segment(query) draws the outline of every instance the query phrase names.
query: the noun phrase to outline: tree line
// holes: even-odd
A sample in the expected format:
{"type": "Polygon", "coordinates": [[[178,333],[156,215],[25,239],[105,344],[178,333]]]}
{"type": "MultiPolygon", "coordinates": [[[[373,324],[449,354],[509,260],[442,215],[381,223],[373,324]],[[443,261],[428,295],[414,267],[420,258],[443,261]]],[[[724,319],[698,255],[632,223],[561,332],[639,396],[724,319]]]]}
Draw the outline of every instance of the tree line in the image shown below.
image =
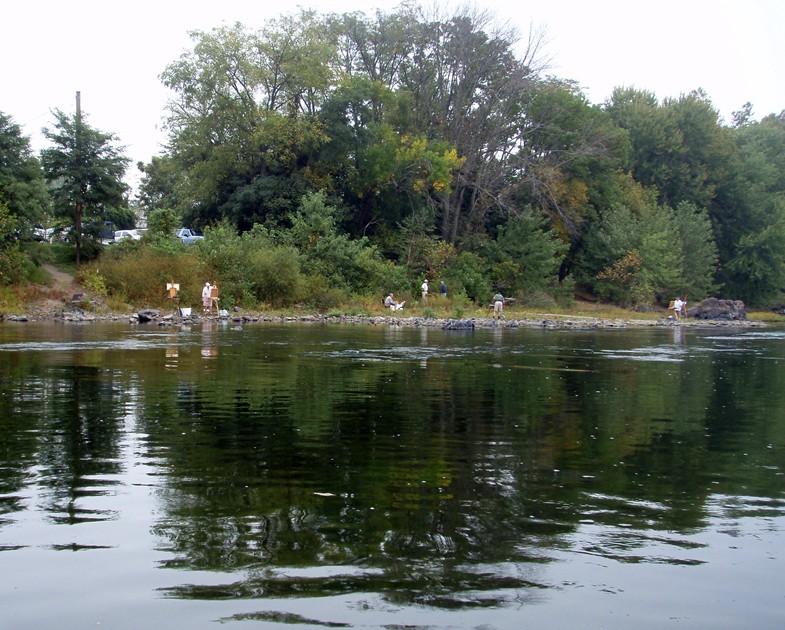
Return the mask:
{"type": "MultiPolygon", "coordinates": [[[[11,119],[0,117],[3,159],[0,176],[4,223],[36,222],[48,208],[75,224],[78,206],[89,221],[110,216],[120,223],[134,221],[130,208],[156,226],[181,221],[238,245],[229,255],[260,258],[257,247],[289,260],[305,285],[362,294],[415,289],[424,276],[446,279],[452,290],[480,302],[497,290],[524,299],[585,295],[630,306],[659,303],[686,292],[692,300],[717,295],[763,307],[782,303],[785,276],[785,112],[754,119],[751,104],[744,105],[727,125],[702,90],[660,100],[649,91],[620,86],[600,105],[591,104],[575,83],[547,74],[536,33],[523,42],[512,29],[498,25],[491,13],[466,8],[447,15],[406,3],[393,12],[327,14],[305,11],[271,20],[256,30],[240,24],[191,33],[193,46],[168,65],[160,78],[172,94],[165,115],[168,142],[163,153],[138,166],[143,174],[137,197],[131,200],[109,184],[127,164],[121,152],[75,156],[76,119],[59,111],[48,137],[56,145],[36,159],[11,119]],[[78,168],[89,164],[108,178],[86,183],[78,168]]],[[[114,138],[81,124],[93,133],[94,147],[106,150],[114,138]]],[[[261,288],[245,297],[265,299],[261,288]]]]}

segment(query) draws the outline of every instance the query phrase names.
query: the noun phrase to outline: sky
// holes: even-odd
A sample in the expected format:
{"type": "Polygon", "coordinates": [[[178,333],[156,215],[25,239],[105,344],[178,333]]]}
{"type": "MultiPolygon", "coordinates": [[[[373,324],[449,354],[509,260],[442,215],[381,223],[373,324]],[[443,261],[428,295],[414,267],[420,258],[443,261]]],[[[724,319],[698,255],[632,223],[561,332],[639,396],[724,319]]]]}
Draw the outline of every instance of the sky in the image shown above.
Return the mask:
{"type": "MultiPolygon", "coordinates": [[[[83,0],[77,4],[56,0],[29,0],[4,5],[0,57],[0,110],[21,126],[36,154],[47,145],[40,128],[53,126],[52,110],[75,112],[77,90],[87,122],[99,131],[116,134],[132,162],[126,181],[133,186],[139,182],[136,163],[160,154],[166,137],[161,124],[169,95],[159,79],[164,69],[192,46],[189,31],[205,31],[239,22],[251,29],[261,28],[267,20],[308,8],[324,13],[391,11],[401,3],[397,0],[312,0],[268,2],[236,0],[214,2],[171,0],[83,0]]],[[[525,38],[531,29],[545,31],[542,55],[550,60],[547,74],[576,81],[591,103],[603,103],[619,85],[651,91],[662,101],[703,88],[726,123],[747,102],[752,102],[755,119],[785,110],[785,36],[785,2],[781,0],[660,0],[656,3],[630,0],[515,0],[474,0],[469,6],[491,10],[500,20],[516,27],[525,38]]],[[[443,10],[467,4],[440,0],[443,10]]],[[[429,8],[432,0],[419,2],[429,8]]]]}

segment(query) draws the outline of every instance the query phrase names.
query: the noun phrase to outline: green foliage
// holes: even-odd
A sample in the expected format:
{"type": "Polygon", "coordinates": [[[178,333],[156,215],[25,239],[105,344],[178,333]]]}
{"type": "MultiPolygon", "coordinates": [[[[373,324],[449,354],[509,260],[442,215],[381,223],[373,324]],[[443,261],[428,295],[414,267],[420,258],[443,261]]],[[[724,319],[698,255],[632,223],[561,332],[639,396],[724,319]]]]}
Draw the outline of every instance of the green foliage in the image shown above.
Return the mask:
{"type": "Polygon", "coordinates": [[[785,113],[764,117],[760,122],[746,124],[734,130],[734,139],[738,148],[738,164],[735,175],[723,189],[725,193],[710,215],[717,238],[720,262],[719,278],[726,294],[754,306],[764,306],[781,301],[781,291],[785,286],[785,256],[783,250],[782,228],[785,218],[785,113]]]}
{"type": "Polygon", "coordinates": [[[717,285],[714,278],[718,268],[718,253],[708,212],[697,208],[690,203],[681,203],[675,210],[673,216],[681,245],[681,255],[684,262],[681,285],[682,289],[674,292],[689,295],[693,301],[701,300],[714,295],[717,289],[717,285]]]}
{"type": "Polygon", "coordinates": [[[639,239],[636,244],[642,260],[641,275],[641,292],[634,303],[638,304],[651,302],[657,295],[668,296],[683,293],[683,277],[685,268],[684,249],[671,209],[664,206],[655,205],[643,211],[637,219],[637,235],[639,239]],[[645,291],[652,291],[647,296],[645,291]]]}
{"type": "Polygon", "coordinates": [[[465,251],[458,254],[450,260],[450,264],[445,274],[445,279],[452,292],[453,296],[464,294],[474,302],[484,301],[492,292],[492,284],[488,271],[488,262],[477,253],[465,251]]]}
{"type": "Polygon", "coordinates": [[[557,274],[567,250],[567,244],[563,241],[550,229],[544,217],[535,215],[531,208],[526,208],[520,214],[511,218],[505,226],[500,226],[497,244],[500,259],[495,266],[494,282],[496,286],[509,294],[518,294],[545,289],[554,286],[557,281],[557,274]]]}
{"type": "Polygon", "coordinates": [[[713,276],[716,271],[716,247],[707,215],[689,204],[682,204],[675,212],[666,206],[654,204],[644,196],[633,210],[631,205],[617,205],[609,209],[587,234],[579,265],[582,274],[581,283],[589,286],[599,295],[608,299],[637,304],[649,303],[658,298],[666,302],[674,295],[688,293],[696,299],[709,296],[714,285],[713,276]],[[595,277],[587,276],[593,271],[595,277]]]}
{"type": "Polygon", "coordinates": [[[300,288],[300,298],[305,306],[323,312],[338,308],[354,301],[350,295],[342,289],[330,286],[324,278],[320,276],[304,276],[300,288]]]}
{"type": "Polygon", "coordinates": [[[106,295],[111,296],[140,307],[160,307],[170,305],[167,301],[166,284],[171,281],[180,284],[180,302],[183,306],[200,304],[201,298],[201,290],[204,283],[202,279],[206,276],[204,264],[193,252],[185,252],[172,255],[152,249],[141,241],[137,241],[135,247],[123,247],[119,244],[108,249],[106,253],[97,260],[91,263],[84,272],[85,277],[102,278],[106,295]]]}
{"type": "Polygon", "coordinates": [[[629,149],[628,134],[614,123],[607,111],[590,104],[574,83],[552,79],[536,82],[531,97],[525,102],[525,144],[521,152],[526,167],[520,175],[521,183],[516,197],[522,206],[529,204],[537,208],[550,218],[554,229],[563,237],[577,237],[594,207],[603,207],[607,202],[618,170],[627,164],[629,149]]]}
{"type": "Polygon", "coordinates": [[[550,290],[558,306],[567,309],[573,307],[575,299],[575,292],[576,284],[574,280],[571,276],[567,276],[554,287],[550,290]]]}
{"type": "Polygon", "coordinates": [[[54,146],[43,150],[40,155],[46,179],[50,186],[56,214],[68,219],[74,230],[76,249],[76,263],[80,262],[83,237],[83,224],[88,222],[99,223],[103,221],[105,208],[116,206],[120,207],[126,204],[125,194],[127,187],[122,180],[128,161],[120,149],[112,145],[115,135],[103,133],[87,125],[82,116],[76,114],[72,117],[56,109],[54,129],[44,129],[44,135],[54,146]]]}
{"type": "Polygon", "coordinates": [[[744,278],[744,285],[733,284],[738,296],[757,306],[769,306],[781,304],[785,285],[785,215],[785,201],[780,201],[771,210],[771,215],[776,218],[776,223],[769,223],[757,231],[751,231],[741,236],[737,246],[737,253],[725,264],[731,278],[744,278]]]}
{"type": "Polygon", "coordinates": [[[20,249],[19,243],[14,236],[16,231],[17,219],[10,212],[6,203],[0,200],[0,283],[8,285],[19,282],[22,278],[25,258],[20,249]]]}
{"type": "Polygon", "coordinates": [[[26,234],[33,224],[43,222],[48,212],[49,200],[40,163],[32,154],[29,139],[23,135],[20,127],[8,116],[0,112],[0,202],[4,201],[7,205],[8,212],[20,220],[19,228],[26,234]]]}
{"type": "Polygon", "coordinates": [[[137,198],[139,205],[145,210],[148,215],[154,210],[177,207],[178,201],[178,192],[181,182],[182,172],[179,166],[171,156],[153,156],[149,164],[145,164],[141,162],[137,163],[137,169],[143,173],[140,183],[137,198]]]}
{"type": "Polygon", "coordinates": [[[598,273],[597,277],[601,284],[597,285],[600,296],[623,305],[637,305],[651,302],[653,295],[653,291],[643,272],[643,260],[638,250],[632,250],[621,258],[598,273]]]}
{"type": "Polygon", "coordinates": [[[257,300],[277,306],[293,302],[301,295],[303,281],[300,271],[300,263],[297,251],[290,247],[279,246],[267,249],[254,249],[250,251],[246,261],[247,265],[246,275],[250,280],[250,290],[257,300]]]}
{"type": "Polygon", "coordinates": [[[703,92],[696,91],[675,99],[667,99],[660,105],[652,93],[629,88],[617,88],[606,107],[613,120],[629,133],[632,150],[632,172],[636,180],[645,186],[652,186],[658,193],[660,202],[674,207],[682,202],[689,202],[699,207],[707,207],[715,198],[718,180],[727,173],[730,138],[719,125],[719,114],[703,92]]]}
{"type": "Polygon", "coordinates": [[[384,291],[387,283],[385,276],[388,266],[365,238],[353,239],[338,230],[336,222],[336,208],[325,203],[325,195],[321,193],[304,196],[298,211],[292,219],[292,229],[278,233],[278,237],[282,243],[295,248],[301,255],[303,271],[310,275],[321,275],[333,286],[355,292],[384,291]]]}
{"type": "Polygon", "coordinates": [[[173,235],[180,225],[180,218],[177,212],[170,208],[158,208],[149,213],[147,219],[147,232],[146,236],[159,235],[173,235]]]}
{"type": "Polygon", "coordinates": [[[172,255],[184,250],[187,246],[174,234],[180,225],[180,221],[179,214],[174,210],[170,208],[159,208],[151,211],[148,215],[147,224],[147,229],[143,234],[143,239],[148,247],[153,250],[172,255]]]}
{"type": "Polygon", "coordinates": [[[105,296],[108,294],[106,283],[102,275],[94,268],[90,268],[82,274],[80,280],[85,289],[96,295],[105,296]]]}

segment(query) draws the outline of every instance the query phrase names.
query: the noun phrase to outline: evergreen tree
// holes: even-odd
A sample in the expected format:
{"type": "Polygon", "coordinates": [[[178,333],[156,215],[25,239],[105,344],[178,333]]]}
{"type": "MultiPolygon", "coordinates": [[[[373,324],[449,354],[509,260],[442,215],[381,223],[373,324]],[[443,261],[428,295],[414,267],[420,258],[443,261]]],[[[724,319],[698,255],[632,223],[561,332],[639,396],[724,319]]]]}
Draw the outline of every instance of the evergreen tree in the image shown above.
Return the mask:
{"type": "Polygon", "coordinates": [[[40,152],[46,179],[50,185],[56,213],[72,221],[74,241],[76,245],[76,264],[80,263],[85,224],[85,220],[103,220],[103,215],[108,207],[128,205],[125,196],[128,187],[122,180],[129,160],[123,155],[122,150],[110,144],[116,139],[114,135],[101,132],[87,125],[79,113],[70,116],[56,109],[54,129],[43,129],[45,137],[55,145],[40,152]]]}

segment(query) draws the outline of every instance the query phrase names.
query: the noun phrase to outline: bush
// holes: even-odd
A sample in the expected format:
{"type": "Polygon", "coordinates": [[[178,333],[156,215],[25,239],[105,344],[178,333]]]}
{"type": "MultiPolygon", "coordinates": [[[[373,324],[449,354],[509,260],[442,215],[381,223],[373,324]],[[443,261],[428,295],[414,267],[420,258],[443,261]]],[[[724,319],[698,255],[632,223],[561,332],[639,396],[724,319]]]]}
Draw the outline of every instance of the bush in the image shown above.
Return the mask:
{"type": "Polygon", "coordinates": [[[575,294],[575,280],[570,276],[568,276],[554,287],[552,291],[553,296],[558,306],[565,309],[571,308],[574,304],[575,294]]]}
{"type": "Polygon", "coordinates": [[[487,273],[487,262],[478,254],[471,252],[462,252],[453,258],[446,280],[449,287],[452,287],[453,295],[463,294],[473,301],[478,302],[485,296],[492,293],[492,285],[487,273]]]}
{"type": "Polygon", "coordinates": [[[164,306],[167,302],[166,284],[171,281],[180,284],[180,303],[185,306],[200,303],[204,278],[210,278],[213,274],[193,253],[167,254],[152,250],[143,244],[137,247],[119,249],[93,263],[83,272],[86,277],[93,272],[101,276],[105,283],[107,295],[124,300],[136,306],[164,306]]]}
{"type": "Polygon", "coordinates": [[[316,309],[322,312],[333,310],[350,301],[348,294],[339,288],[329,287],[325,278],[317,275],[304,277],[301,287],[301,299],[306,306],[316,309]]]}
{"type": "Polygon", "coordinates": [[[537,309],[545,309],[552,308],[556,303],[555,299],[545,291],[534,291],[527,294],[521,301],[521,306],[537,309]]]}
{"type": "Polygon", "coordinates": [[[256,296],[257,300],[279,306],[296,302],[301,293],[301,287],[303,280],[300,270],[300,264],[296,250],[288,247],[276,247],[268,249],[259,249],[249,252],[244,266],[243,283],[250,282],[252,294],[256,296]]]}

